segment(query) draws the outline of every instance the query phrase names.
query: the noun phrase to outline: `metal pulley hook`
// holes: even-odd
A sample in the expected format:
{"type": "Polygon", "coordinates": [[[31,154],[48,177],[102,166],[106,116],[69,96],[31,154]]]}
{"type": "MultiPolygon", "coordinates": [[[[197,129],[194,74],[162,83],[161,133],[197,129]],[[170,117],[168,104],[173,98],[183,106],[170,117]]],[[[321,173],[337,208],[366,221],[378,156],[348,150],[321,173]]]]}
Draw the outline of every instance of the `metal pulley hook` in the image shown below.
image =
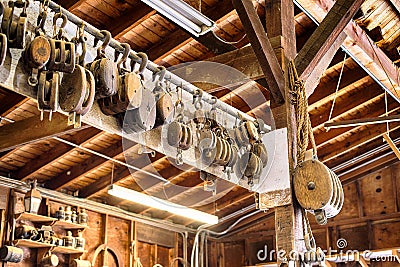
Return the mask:
{"type": "MultiPolygon", "coordinates": [[[[126,65],[127,58],[129,57],[130,52],[131,48],[129,44],[127,43],[121,43],[121,45],[123,48],[123,53],[121,58],[118,62],[117,64],[119,69],[121,69],[122,65],[124,68],[126,65]]],[[[118,53],[117,50],[116,51],[115,49],[116,53],[118,53]]]]}
{"type": "Polygon", "coordinates": [[[77,45],[80,44],[81,46],[82,51],[80,55],[77,52],[76,55],[77,61],[79,65],[84,66],[84,61],[86,54],[87,49],[86,40],[87,40],[85,36],[84,35],[84,31],[85,25],[82,21],[81,25],[77,25],[76,37],[75,37],[70,40],[77,45]]]}
{"type": "MultiPolygon", "coordinates": [[[[105,55],[105,51],[106,47],[110,44],[112,37],[111,33],[109,31],[105,30],[101,30],[100,33],[101,34],[104,36],[102,45],[98,47],[97,52],[97,58],[106,56],[105,55]]],[[[100,39],[96,37],[94,40],[94,46],[98,46],[97,45],[100,40],[100,39]]]]}
{"type": "Polygon", "coordinates": [[[153,78],[155,81],[155,76],[159,75],[158,76],[158,82],[162,82],[164,80],[166,73],[166,68],[164,66],[160,66],[158,71],[154,73],[153,78]]]}
{"type": "MultiPolygon", "coordinates": [[[[144,52],[141,52],[137,53],[137,55],[140,59],[141,57],[141,62],[138,70],[137,73],[138,74],[141,76],[142,80],[144,79],[143,74],[143,73],[146,68],[148,64],[148,58],[147,54],[143,53],[144,52]]],[[[132,66],[132,71],[133,69],[133,64],[132,66]]],[[[134,63],[133,59],[132,62],[134,63]]]]}
{"type": "Polygon", "coordinates": [[[60,12],[56,13],[53,18],[53,33],[54,37],[57,37],[57,39],[61,39],[61,38],[63,34],[63,30],[67,24],[68,20],[67,16],[61,12],[61,8],[60,7],[60,12]],[[57,21],[58,19],[62,19],[61,25],[60,25],[58,33],[56,33],[57,31],[57,21]]]}
{"type": "Polygon", "coordinates": [[[194,91],[193,96],[193,103],[195,108],[197,109],[201,109],[203,106],[202,102],[200,101],[202,101],[202,97],[203,93],[200,89],[198,89],[194,91]]]}

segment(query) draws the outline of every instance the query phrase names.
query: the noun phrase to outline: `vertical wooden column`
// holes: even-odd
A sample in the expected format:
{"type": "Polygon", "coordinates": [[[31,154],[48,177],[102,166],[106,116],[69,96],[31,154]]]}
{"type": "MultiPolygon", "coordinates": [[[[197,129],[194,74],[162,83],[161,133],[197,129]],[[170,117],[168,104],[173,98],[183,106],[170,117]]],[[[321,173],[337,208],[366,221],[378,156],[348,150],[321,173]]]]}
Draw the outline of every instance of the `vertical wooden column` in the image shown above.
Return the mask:
{"type": "MultiPolygon", "coordinates": [[[[296,163],[295,159],[297,146],[296,135],[296,120],[294,106],[290,103],[288,82],[287,67],[289,61],[294,59],[296,55],[296,42],[294,18],[294,6],[292,0],[266,0],[266,26],[267,34],[274,44],[278,43],[280,47],[274,47],[275,52],[284,72],[285,80],[285,104],[281,105],[271,102],[272,109],[277,129],[287,127],[288,131],[288,140],[290,173],[293,173],[296,163]]],[[[302,252],[304,248],[302,220],[302,212],[292,193],[293,202],[291,205],[275,208],[276,251],[282,250],[288,253],[293,250],[297,252],[302,252]]]]}

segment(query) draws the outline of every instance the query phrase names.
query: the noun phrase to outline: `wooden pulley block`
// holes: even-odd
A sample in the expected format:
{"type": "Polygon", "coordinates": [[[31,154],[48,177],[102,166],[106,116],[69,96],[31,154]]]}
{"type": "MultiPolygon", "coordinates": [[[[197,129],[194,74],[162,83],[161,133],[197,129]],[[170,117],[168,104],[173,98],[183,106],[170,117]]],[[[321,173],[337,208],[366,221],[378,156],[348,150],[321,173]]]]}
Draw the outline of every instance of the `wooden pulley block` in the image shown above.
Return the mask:
{"type": "Polygon", "coordinates": [[[76,65],[75,70],[71,73],[65,73],[62,80],[61,84],[60,93],[60,107],[63,111],[68,112],[74,112],[80,115],[84,115],[90,110],[92,106],[94,101],[95,91],[95,85],[94,78],[91,72],[79,65],[76,65]]]}
{"type": "Polygon", "coordinates": [[[298,165],[295,170],[294,179],[294,189],[297,200],[302,207],[307,210],[317,210],[322,209],[328,204],[329,204],[333,196],[333,192],[334,187],[331,175],[328,169],[324,164],[317,160],[306,160],[298,165]]]}
{"type": "Polygon", "coordinates": [[[236,163],[238,159],[238,155],[239,151],[238,147],[234,144],[230,144],[230,149],[231,151],[229,160],[226,166],[229,167],[233,167],[236,163]]]}
{"type": "Polygon", "coordinates": [[[182,135],[181,140],[179,146],[180,149],[184,150],[188,150],[192,144],[193,142],[193,138],[192,131],[190,127],[184,124],[182,124],[182,135]]]}
{"type": "Polygon", "coordinates": [[[93,74],[95,78],[96,86],[96,99],[107,97],[117,94],[119,80],[118,82],[119,77],[117,64],[111,60],[107,58],[101,58],[87,64],[86,66],[93,74]]]}
{"type": "Polygon", "coordinates": [[[26,49],[24,52],[24,59],[27,64],[30,68],[42,69],[49,62],[51,53],[51,46],[49,40],[43,35],[38,35],[28,44],[26,49]]]}
{"type": "Polygon", "coordinates": [[[268,162],[268,153],[266,148],[264,144],[260,142],[257,142],[253,144],[252,149],[253,153],[254,153],[258,156],[259,156],[263,164],[263,167],[267,167],[266,166],[268,162]]]}
{"type": "Polygon", "coordinates": [[[205,166],[209,166],[213,164],[215,162],[217,153],[217,149],[216,147],[214,148],[206,148],[201,151],[201,157],[202,161],[205,166]]]}
{"type": "Polygon", "coordinates": [[[149,89],[143,88],[142,93],[142,102],[139,108],[127,110],[125,116],[125,123],[124,127],[129,127],[132,131],[137,132],[152,130],[155,124],[156,116],[156,105],[155,98],[153,94],[149,89]]]}
{"type": "Polygon", "coordinates": [[[236,174],[238,177],[243,179],[245,176],[248,180],[248,184],[253,185],[251,184],[257,183],[262,171],[262,163],[260,158],[255,154],[251,152],[245,152],[244,154],[239,157],[238,162],[239,163],[235,165],[235,170],[236,174]]]}
{"type": "Polygon", "coordinates": [[[247,134],[247,130],[246,132],[245,129],[241,124],[241,126],[234,128],[234,133],[235,139],[238,145],[240,146],[244,146],[248,144],[249,144],[249,138],[247,134]]]}
{"type": "Polygon", "coordinates": [[[40,73],[38,85],[37,102],[38,100],[38,108],[41,112],[41,120],[43,120],[43,112],[50,112],[49,121],[51,118],[52,112],[56,111],[58,106],[59,90],[59,73],[55,72],[50,72],[44,71],[40,73]]]}
{"type": "Polygon", "coordinates": [[[199,140],[198,147],[201,153],[204,149],[215,148],[217,138],[214,132],[209,128],[202,128],[202,129],[198,131],[198,138],[199,140]]]}
{"type": "Polygon", "coordinates": [[[129,109],[134,109],[139,108],[142,101],[142,85],[140,80],[138,76],[134,73],[127,73],[120,76],[119,81],[118,91],[116,95],[111,96],[99,99],[98,102],[101,109],[104,114],[109,115],[114,115],[125,112],[129,109]]]}
{"type": "Polygon", "coordinates": [[[4,8],[2,23],[2,33],[6,34],[8,41],[8,46],[11,48],[24,49],[26,44],[27,26],[27,22],[26,11],[22,11],[18,17],[14,19],[15,3],[11,0],[8,7],[4,8]]]}
{"type": "Polygon", "coordinates": [[[1,33],[0,34],[0,66],[2,66],[3,65],[6,58],[7,52],[7,36],[5,34],[1,33]]]}
{"type": "Polygon", "coordinates": [[[181,123],[177,121],[174,121],[168,125],[167,132],[167,139],[168,143],[170,146],[178,148],[182,137],[182,130],[181,123]]]}
{"type": "Polygon", "coordinates": [[[180,122],[176,121],[174,121],[168,125],[167,132],[167,140],[169,145],[173,147],[179,148],[183,150],[185,150],[189,149],[193,142],[193,138],[191,128],[188,126],[180,122]]]}
{"type": "Polygon", "coordinates": [[[75,44],[64,40],[49,39],[51,50],[50,54],[50,58],[47,65],[48,69],[52,71],[57,71],[67,73],[71,73],[74,71],[76,62],[75,51],[75,44]]]}
{"type": "Polygon", "coordinates": [[[163,92],[158,95],[158,98],[156,104],[156,126],[161,126],[161,125],[170,123],[172,121],[174,114],[174,104],[172,98],[172,96],[168,93],[163,92]]]}

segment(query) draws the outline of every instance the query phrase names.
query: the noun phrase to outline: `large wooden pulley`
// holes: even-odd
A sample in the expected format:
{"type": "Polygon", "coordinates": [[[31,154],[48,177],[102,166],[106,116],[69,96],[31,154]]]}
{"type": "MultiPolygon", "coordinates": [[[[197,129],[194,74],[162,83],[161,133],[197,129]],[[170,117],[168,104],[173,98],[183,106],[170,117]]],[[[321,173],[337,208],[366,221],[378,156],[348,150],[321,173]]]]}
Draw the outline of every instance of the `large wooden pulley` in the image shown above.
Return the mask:
{"type": "Polygon", "coordinates": [[[302,207],[307,210],[316,210],[324,208],[328,204],[332,198],[333,194],[333,184],[330,173],[328,169],[324,164],[317,160],[308,160],[298,164],[295,170],[294,181],[294,189],[297,200],[302,207]]]}
{"type": "Polygon", "coordinates": [[[111,96],[104,98],[100,98],[98,101],[100,107],[103,113],[107,115],[115,115],[119,113],[123,113],[129,109],[134,109],[139,108],[142,101],[142,92],[143,88],[140,80],[138,76],[134,73],[127,73],[119,77],[120,83],[118,87],[118,91],[116,95],[111,96]]]}
{"type": "Polygon", "coordinates": [[[96,85],[96,99],[108,97],[116,94],[118,89],[118,83],[119,83],[118,79],[119,77],[117,64],[111,60],[107,58],[103,58],[95,60],[91,63],[89,63],[85,66],[94,74],[96,85]]]}
{"type": "Polygon", "coordinates": [[[28,65],[32,68],[42,69],[48,62],[50,58],[51,50],[51,46],[49,40],[45,36],[41,35],[39,35],[34,38],[31,43],[29,43],[24,53],[24,58],[28,65]]]}
{"type": "Polygon", "coordinates": [[[64,74],[61,84],[60,93],[60,106],[63,111],[68,112],[74,112],[80,115],[85,115],[89,111],[93,104],[94,100],[95,91],[95,87],[94,78],[91,72],[79,65],[77,65],[73,73],[68,73],[64,74]]]}
{"type": "Polygon", "coordinates": [[[160,126],[161,125],[170,123],[172,121],[174,114],[174,104],[172,98],[172,96],[168,93],[163,92],[158,95],[158,99],[156,103],[156,126],[160,126]]]}
{"type": "Polygon", "coordinates": [[[74,71],[76,62],[75,51],[75,43],[69,42],[63,40],[49,39],[51,49],[49,61],[47,65],[48,69],[52,71],[56,71],[68,73],[72,73],[74,71]]]}
{"type": "Polygon", "coordinates": [[[5,34],[1,33],[0,34],[0,66],[2,66],[3,65],[6,58],[7,52],[7,36],[5,34]]]}
{"type": "Polygon", "coordinates": [[[139,108],[127,110],[125,115],[124,124],[124,128],[128,127],[131,131],[136,132],[146,131],[150,130],[154,127],[156,118],[156,104],[155,99],[153,94],[150,90],[143,88],[142,102],[139,108]]]}

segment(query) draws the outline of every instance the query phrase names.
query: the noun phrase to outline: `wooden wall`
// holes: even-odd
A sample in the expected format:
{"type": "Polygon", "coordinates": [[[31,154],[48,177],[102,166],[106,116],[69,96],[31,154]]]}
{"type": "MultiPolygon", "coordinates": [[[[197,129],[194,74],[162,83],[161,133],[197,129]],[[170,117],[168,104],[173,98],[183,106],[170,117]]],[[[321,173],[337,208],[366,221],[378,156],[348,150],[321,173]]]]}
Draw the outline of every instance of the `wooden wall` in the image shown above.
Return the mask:
{"type": "MultiPolygon", "coordinates": [[[[83,236],[86,240],[85,253],[83,253],[81,258],[92,262],[95,250],[106,241],[108,246],[119,255],[121,262],[120,266],[130,266],[131,236],[131,222],[133,226],[132,231],[136,226],[137,240],[137,253],[144,267],[151,267],[157,263],[165,267],[170,265],[171,260],[179,255],[177,241],[178,235],[172,232],[138,223],[89,210],[87,212],[89,216],[88,228],[83,231],[83,236]]],[[[24,254],[23,262],[19,263],[8,263],[9,266],[29,267],[38,266],[37,261],[48,249],[34,248],[34,249],[22,247],[24,254]]],[[[0,187],[0,205],[2,225],[4,225],[7,217],[8,202],[13,194],[10,190],[0,187]]],[[[43,199],[40,214],[45,216],[54,215],[60,204],[64,206],[67,204],[43,199]]],[[[106,264],[103,261],[103,254],[100,254],[97,258],[95,266],[100,266],[117,267],[116,260],[111,254],[107,257],[106,264]]],[[[59,258],[60,262],[59,266],[67,267],[74,258],[79,258],[80,254],[67,255],[56,253],[59,258]]],[[[58,236],[63,236],[67,233],[62,227],[52,226],[58,236]]],[[[33,225],[30,221],[18,221],[16,225],[23,224],[33,225]]],[[[7,232],[3,226],[1,234],[1,241],[5,237],[7,232]]],[[[73,230],[73,235],[77,236],[77,230],[73,230]]]]}
{"type": "MultiPolygon", "coordinates": [[[[344,185],[345,201],[342,211],[336,218],[330,220],[326,226],[320,226],[315,223],[313,216],[309,216],[315,238],[318,246],[324,249],[337,249],[337,241],[341,238],[346,239],[348,246],[344,249],[370,250],[400,247],[400,213],[399,209],[400,179],[400,163],[385,168],[344,185]]],[[[267,245],[269,251],[275,247],[274,215],[272,214],[258,223],[245,226],[236,234],[217,241],[211,241],[209,245],[211,253],[209,257],[210,266],[220,266],[239,267],[261,263],[257,258],[257,252],[267,245]]],[[[400,263],[373,263],[372,266],[398,266],[400,263]]],[[[348,263],[348,266],[360,266],[348,263]]]]}

